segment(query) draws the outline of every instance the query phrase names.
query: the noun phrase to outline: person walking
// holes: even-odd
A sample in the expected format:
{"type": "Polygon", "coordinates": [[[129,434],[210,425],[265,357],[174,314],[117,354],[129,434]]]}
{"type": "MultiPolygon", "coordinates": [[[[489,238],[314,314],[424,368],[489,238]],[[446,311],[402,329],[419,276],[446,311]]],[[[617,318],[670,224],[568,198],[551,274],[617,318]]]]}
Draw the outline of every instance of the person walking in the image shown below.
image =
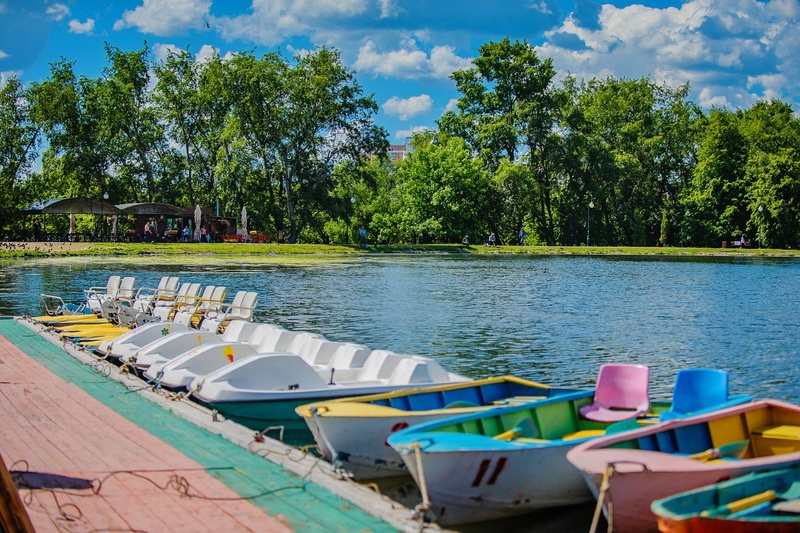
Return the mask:
{"type": "Polygon", "coordinates": [[[367,233],[366,229],[362,226],[359,231],[359,238],[360,246],[363,250],[367,247],[366,243],[366,239],[367,233]]]}
{"type": "Polygon", "coordinates": [[[519,244],[520,246],[524,246],[526,235],[525,229],[521,227],[519,231],[519,244]]]}
{"type": "Polygon", "coordinates": [[[36,218],[33,222],[33,227],[34,239],[37,243],[41,241],[41,224],[38,218],[36,218]]]}

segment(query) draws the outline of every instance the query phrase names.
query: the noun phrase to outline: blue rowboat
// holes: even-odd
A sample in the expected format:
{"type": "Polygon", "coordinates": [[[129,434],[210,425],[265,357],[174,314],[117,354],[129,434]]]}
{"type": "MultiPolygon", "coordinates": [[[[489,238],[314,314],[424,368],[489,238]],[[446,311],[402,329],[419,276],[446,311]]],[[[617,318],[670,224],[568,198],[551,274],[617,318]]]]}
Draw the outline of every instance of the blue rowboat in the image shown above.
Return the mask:
{"type": "Polygon", "coordinates": [[[771,472],[749,474],[654,501],[651,505],[652,512],[657,516],[659,531],[674,533],[784,533],[800,531],[800,462],[795,462],[791,467],[771,472]]]}

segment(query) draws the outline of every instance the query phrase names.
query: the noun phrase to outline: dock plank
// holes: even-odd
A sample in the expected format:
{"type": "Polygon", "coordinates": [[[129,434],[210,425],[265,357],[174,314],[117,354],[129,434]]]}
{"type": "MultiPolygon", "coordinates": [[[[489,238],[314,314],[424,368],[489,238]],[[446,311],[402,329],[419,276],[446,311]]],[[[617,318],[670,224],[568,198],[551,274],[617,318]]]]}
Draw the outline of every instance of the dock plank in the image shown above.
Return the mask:
{"type": "MultiPolygon", "coordinates": [[[[37,531],[91,530],[184,531],[290,531],[282,521],[269,516],[245,500],[217,479],[203,466],[98,401],[81,388],[60,378],[20,351],[14,351],[5,337],[0,337],[0,415],[2,422],[0,452],[17,485],[29,516],[37,531]]],[[[90,388],[107,381],[103,377],[73,370],[70,375],[89,378],[90,388]]],[[[71,366],[69,360],[49,355],[45,358],[53,364],[71,366]]],[[[35,353],[47,353],[41,346],[35,353]]]]}
{"type": "MultiPolygon", "coordinates": [[[[291,529],[297,531],[377,531],[397,531],[394,527],[325,489],[217,435],[186,421],[79,361],[24,326],[8,320],[0,320],[0,383],[14,371],[21,382],[39,382],[54,372],[63,382],[58,390],[43,386],[36,398],[61,404],[53,416],[66,421],[74,434],[63,438],[63,447],[78,466],[61,474],[102,478],[104,474],[115,474],[109,480],[109,493],[101,492],[103,503],[92,503],[90,509],[99,516],[91,527],[103,529],[112,522],[125,529],[185,531],[203,531],[212,524],[212,518],[226,520],[225,525],[213,524],[214,531],[266,531],[291,529]],[[147,481],[119,480],[119,472],[128,470],[156,478],[166,473],[184,478],[196,497],[146,487],[147,481]],[[168,525],[161,524],[162,514],[171,517],[168,525]],[[24,359],[38,363],[39,368],[32,368],[24,359]],[[176,504],[181,506],[180,511],[169,511],[176,504]],[[164,445],[172,452],[163,454],[164,445]],[[71,405],[68,398],[76,398],[71,405]]],[[[43,496],[38,499],[49,511],[29,513],[41,520],[59,515],[43,496]]],[[[23,451],[29,443],[16,448],[23,451]]]]}

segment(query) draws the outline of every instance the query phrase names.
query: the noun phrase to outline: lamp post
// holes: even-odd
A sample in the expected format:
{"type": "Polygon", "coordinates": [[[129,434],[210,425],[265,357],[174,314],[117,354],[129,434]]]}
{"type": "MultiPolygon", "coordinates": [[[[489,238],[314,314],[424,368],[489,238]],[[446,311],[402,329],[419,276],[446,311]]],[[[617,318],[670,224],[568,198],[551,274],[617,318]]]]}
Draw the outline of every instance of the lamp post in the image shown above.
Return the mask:
{"type": "Polygon", "coordinates": [[[762,232],[763,218],[763,211],[764,209],[763,205],[759,205],[758,208],[759,215],[758,226],[758,234],[759,250],[761,247],[763,236],[762,232]]]}
{"type": "Polygon", "coordinates": [[[590,244],[590,210],[594,208],[594,203],[592,198],[590,196],[590,201],[588,205],[587,206],[587,233],[586,242],[587,248],[590,244]]]}

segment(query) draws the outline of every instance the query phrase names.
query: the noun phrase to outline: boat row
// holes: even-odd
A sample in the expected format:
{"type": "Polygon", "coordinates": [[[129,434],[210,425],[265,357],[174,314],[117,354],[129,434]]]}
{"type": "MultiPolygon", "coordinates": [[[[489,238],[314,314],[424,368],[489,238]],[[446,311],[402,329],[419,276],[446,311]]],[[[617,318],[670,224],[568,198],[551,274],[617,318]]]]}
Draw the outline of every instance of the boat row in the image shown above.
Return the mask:
{"type": "Polygon", "coordinates": [[[466,377],[447,371],[432,358],[371,348],[361,344],[332,341],[319,334],[289,330],[277,325],[255,320],[256,293],[240,291],[228,305],[222,297],[214,297],[220,287],[201,289],[200,284],[184,283],[178,289],[177,280],[164,279],[155,290],[145,291],[151,299],[148,304],[130,287],[124,296],[114,289],[118,280],[111,279],[105,292],[94,288],[86,291],[86,302],[80,305],[51,305],[45,309],[61,309],[33,319],[50,327],[62,337],[83,346],[99,356],[139,374],[156,388],[178,392],[228,418],[258,431],[279,427],[288,443],[314,442],[305,423],[294,411],[299,405],[322,400],[471,381],[466,377]],[[138,319],[124,323],[119,318],[133,313],[136,309],[138,319]]]}
{"type": "Polygon", "coordinates": [[[180,390],[189,398],[259,432],[279,426],[287,443],[314,443],[332,468],[361,482],[411,474],[423,499],[415,511],[446,527],[516,516],[542,509],[596,502],[593,531],[603,513],[610,529],[619,532],[800,531],[800,406],[778,400],[730,394],[728,372],[704,367],[678,370],[670,399],[651,398],[648,366],[613,362],[601,365],[593,388],[581,389],[544,384],[508,375],[474,380],[447,371],[433,359],[329,340],[312,332],[294,331],[254,319],[254,314],[215,298],[216,309],[197,312],[207,300],[199,291],[172,298],[169,312],[152,313],[170,295],[152,291],[149,305],[121,304],[153,318],[140,316],[121,334],[99,340],[81,331],[80,319],[87,311],[99,319],[129,315],[114,303],[86,304],[50,306],[65,311],[36,318],[48,324],[76,326],[74,339],[89,339],[95,353],[141,374],[156,389],[180,390]]]}

